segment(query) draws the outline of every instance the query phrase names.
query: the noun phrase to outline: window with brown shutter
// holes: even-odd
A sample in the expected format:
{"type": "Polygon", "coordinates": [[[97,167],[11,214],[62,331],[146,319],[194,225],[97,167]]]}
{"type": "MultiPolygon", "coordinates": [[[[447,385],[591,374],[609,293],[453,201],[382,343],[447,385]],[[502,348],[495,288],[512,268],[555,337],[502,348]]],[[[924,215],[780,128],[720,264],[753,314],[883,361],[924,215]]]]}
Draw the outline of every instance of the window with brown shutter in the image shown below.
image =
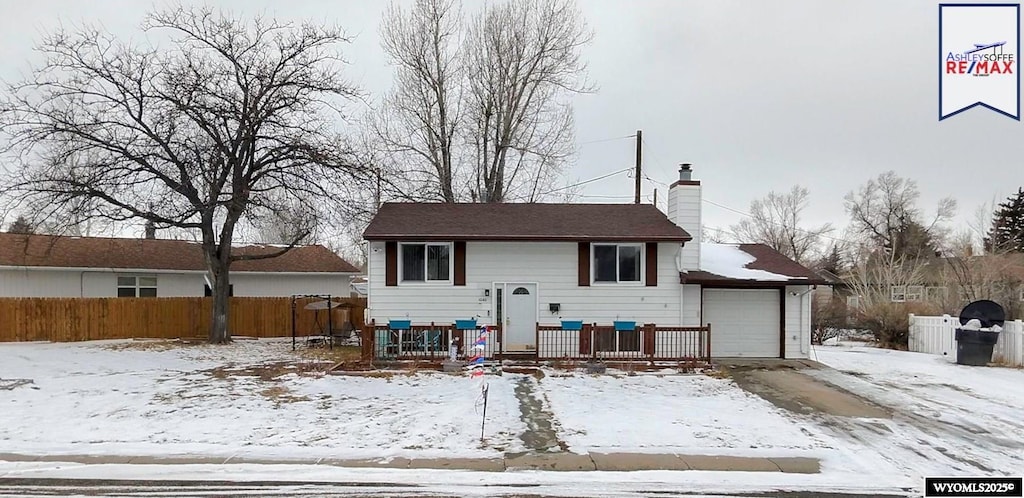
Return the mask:
{"type": "Polygon", "coordinates": [[[646,276],[646,286],[657,286],[658,254],[658,244],[653,242],[646,243],[646,276]]]}
{"type": "Polygon", "coordinates": [[[586,242],[578,242],[578,286],[590,286],[590,244],[586,242]]]}
{"type": "Polygon", "coordinates": [[[397,286],[398,282],[398,249],[397,242],[391,241],[385,242],[385,286],[397,286]]]}
{"type": "Polygon", "coordinates": [[[466,241],[454,241],[454,280],[453,282],[455,286],[466,286],[466,241]]]}

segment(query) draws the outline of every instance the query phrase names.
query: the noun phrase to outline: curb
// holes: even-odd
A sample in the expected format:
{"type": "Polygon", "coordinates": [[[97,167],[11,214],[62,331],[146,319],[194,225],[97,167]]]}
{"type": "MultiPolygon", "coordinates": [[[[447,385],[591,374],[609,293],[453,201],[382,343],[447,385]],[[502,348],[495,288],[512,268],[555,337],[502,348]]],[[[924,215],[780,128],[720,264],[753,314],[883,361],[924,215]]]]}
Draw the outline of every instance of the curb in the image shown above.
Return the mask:
{"type": "Polygon", "coordinates": [[[549,453],[530,453],[500,458],[430,458],[344,459],[322,458],[313,460],[303,459],[268,459],[237,457],[215,457],[195,455],[167,456],[35,455],[0,453],[0,461],[15,462],[61,462],[91,465],[112,464],[147,465],[183,465],[188,464],[211,465],[241,464],[284,465],[321,465],[354,468],[419,469],[459,470],[494,472],[530,470],[553,471],[648,471],[652,470],[773,472],[811,474],[820,473],[819,459],[803,457],[746,457],[728,456],[628,453],[596,453],[584,454],[553,452],[549,453]]]}

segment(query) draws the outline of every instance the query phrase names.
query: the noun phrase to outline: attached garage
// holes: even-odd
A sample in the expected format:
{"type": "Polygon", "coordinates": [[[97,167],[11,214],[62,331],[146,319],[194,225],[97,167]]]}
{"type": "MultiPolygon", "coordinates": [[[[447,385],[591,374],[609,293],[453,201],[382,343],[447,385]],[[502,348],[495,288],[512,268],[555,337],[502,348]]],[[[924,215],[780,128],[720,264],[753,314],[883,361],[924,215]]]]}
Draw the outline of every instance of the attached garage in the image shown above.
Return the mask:
{"type": "Polygon", "coordinates": [[[704,288],[702,292],[702,323],[711,323],[711,356],[719,358],[736,357],[767,358],[778,358],[782,355],[780,349],[781,331],[781,293],[778,288],[764,289],[734,289],[704,288]]]}

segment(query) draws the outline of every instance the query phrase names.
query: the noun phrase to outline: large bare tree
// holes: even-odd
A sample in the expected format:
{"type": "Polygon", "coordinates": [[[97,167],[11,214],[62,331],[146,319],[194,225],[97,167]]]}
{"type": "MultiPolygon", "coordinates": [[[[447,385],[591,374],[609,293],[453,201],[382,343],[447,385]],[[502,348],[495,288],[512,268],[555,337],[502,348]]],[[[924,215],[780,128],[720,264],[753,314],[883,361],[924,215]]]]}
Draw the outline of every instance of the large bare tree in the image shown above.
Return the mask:
{"type": "Polygon", "coordinates": [[[465,105],[469,140],[474,150],[474,199],[484,202],[500,202],[508,200],[536,201],[557,178],[560,168],[573,151],[574,121],[567,95],[589,89],[581,77],[586,67],[580,56],[581,48],[593,38],[583,21],[580,11],[572,0],[510,0],[486,9],[472,20],[466,40],[466,67],[469,88],[465,105]]]}
{"type": "Polygon", "coordinates": [[[294,25],[257,17],[245,19],[208,8],[174,7],[149,14],[142,25],[148,36],[162,42],[122,41],[98,29],[60,30],[45,37],[39,48],[46,60],[27,81],[9,87],[0,124],[22,165],[15,188],[37,209],[61,210],[73,205],[88,208],[87,216],[119,221],[134,220],[198,233],[214,298],[210,341],[230,341],[228,294],[230,268],[233,261],[277,256],[307,234],[295,232],[287,248],[259,254],[232,253],[236,230],[250,217],[256,221],[281,207],[311,211],[321,208],[335,180],[357,172],[337,131],[340,106],[356,92],[342,77],[338,46],[348,40],[338,28],[310,24],[294,25]]]}
{"type": "Polygon", "coordinates": [[[406,162],[407,177],[412,183],[412,191],[421,192],[425,198],[455,203],[458,197],[457,134],[460,124],[460,108],[464,81],[459,49],[461,34],[461,19],[459,5],[455,0],[418,0],[408,11],[395,4],[390,5],[384,16],[380,31],[382,46],[395,68],[395,88],[384,99],[380,111],[372,121],[373,128],[384,149],[395,159],[406,162]]]}
{"type": "Polygon", "coordinates": [[[393,5],[385,14],[381,27],[382,45],[395,68],[395,85],[369,121],[375,148],[382,152],[375,162],[382,173],[381,190],[386,196],[414,200],[502,202],[506,200],[535,201],[557,192],[551,188],[573,153],[574,131],[570,94],[589,90],[580,51],[592,39],[573,0],[507,0],[485,7],[468,20],[462,18],[459,0],[417,0],[408,11],[393,5]]]}
{"type": "Polygon", "coordinates": [[[730,227],[734,235],[740,242],[753,242],[765,244],[800,263],[807,264],[821,247],[822,238],[833,230],[828,223],[814,227],[803,227],[801,221],[802,215],[807,206],[809,193],[807,189],[798,185],[786,193],[769,192],[765,198],[752,201],[750,207],[750,217],[742,219],[739,223],[730,227]]]}
{"type": "Polygon", "coordinates": [[[928,220],[917,205],[920,194],[915,180],[899,177],[894,171],[888,171],[871,180],[845,196],[845,207],[851,218],[851,230],[877,248],[885,250],[898,259],[906,257],[912,258],[931,257],[942,245],[945,234],[943,223],[951,219],[955,214],[957,205],[955,199],[947,198],[940,200],[934,216],[928,220]]]}

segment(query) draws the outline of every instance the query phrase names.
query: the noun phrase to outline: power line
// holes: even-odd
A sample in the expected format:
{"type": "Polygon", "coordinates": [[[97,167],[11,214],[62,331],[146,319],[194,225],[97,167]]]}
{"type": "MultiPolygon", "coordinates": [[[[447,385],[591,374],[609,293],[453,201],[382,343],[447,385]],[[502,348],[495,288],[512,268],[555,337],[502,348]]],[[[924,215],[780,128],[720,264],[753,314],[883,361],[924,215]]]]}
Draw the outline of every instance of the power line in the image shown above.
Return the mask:
{"type": "MultiPolygon", "coordinates": [[[[832,236],[822,233],[815,234],[814,232],[798,227],[789,227],[781,223],[770,221],[772,220],[758,220],[766,222],[779,227],[788,228],[792,228],[798,231],[819,236],[835,241],[849,244],[853,244],[853,242],[842,238],[832,236]]],[[[753,219],[757,219],[757,217],[745,212],[713,201],[702,197],[703,201],[718,207],[747,217],[753,219]]],[[[721,229],[717,229],[723,232],[730,234],[734,237],[739,237],[734,233],[721,229]]]]}
{"type": "Polygon", "coordinates": [[[579,186],[594,182],[632,170],[634,167],[628,167],[623,169],[619,170],[600,176],[573,184],[562,187],[538,194],[539,195],[545,195],[570,189],[579,186]]]}
{"type": "Polygon", "coordinates": [[[626,139],[635,138],[636,134],[632,135],[622,136],[617,137],[613,137],[602,139],[587,141],[578,143],[577,146],[606,142],[626,139]]]}

